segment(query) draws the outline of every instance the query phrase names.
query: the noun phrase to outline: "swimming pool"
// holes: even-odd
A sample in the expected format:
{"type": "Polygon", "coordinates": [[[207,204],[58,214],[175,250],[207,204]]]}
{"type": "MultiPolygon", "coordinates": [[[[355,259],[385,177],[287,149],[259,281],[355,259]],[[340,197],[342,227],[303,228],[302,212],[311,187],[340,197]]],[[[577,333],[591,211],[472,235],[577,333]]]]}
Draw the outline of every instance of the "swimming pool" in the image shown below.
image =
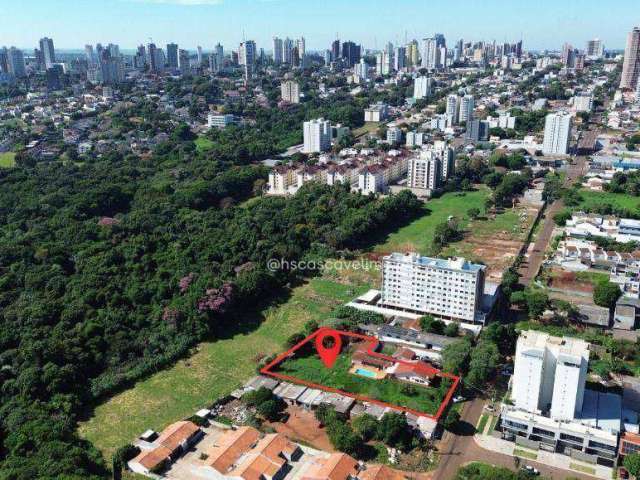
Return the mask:
{"type": "Polygon", "coordinates": [[[369,370],[359,368],[355,370],[355,373],[361,376],[367,377],[370,378],[376,378],[376,373],[369,370]]]}

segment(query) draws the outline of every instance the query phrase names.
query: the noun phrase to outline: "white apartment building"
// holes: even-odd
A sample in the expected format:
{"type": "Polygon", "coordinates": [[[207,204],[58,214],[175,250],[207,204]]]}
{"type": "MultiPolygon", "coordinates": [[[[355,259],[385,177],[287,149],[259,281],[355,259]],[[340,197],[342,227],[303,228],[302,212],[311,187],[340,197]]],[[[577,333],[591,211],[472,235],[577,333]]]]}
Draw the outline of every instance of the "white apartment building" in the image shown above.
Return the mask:
{"type": "Polygon", "coordinates": [[[387,191],[390,184],[397,181],[406,175],[408,162],[405,157],[399,157],[394,159],[387,159],[374,164],[367,165],[360,169],[358,176],[358,183],[356,189],[363,194],[378,193],[383,193],[387,191]]]}
{"type": "Polygon", "coordinates": [[[472,322],[476,319],[476,313],[479,309],[479,302],[484,290],[484,276],[485,266],[468,262],[463,258],[441,259],[421,256],[416,253],[405,254],[394,253],[383,258],[383,278],[381,296],[381,305],[423,314],[431,314],[445,319],[472,322]]]}
{"type": "Polygon", "coordinates": [[[545,122],[543,149],[544,155],[566,155],[569,150],[569,146],[572,124],[572,116],[567,112],[548,113],[545,122]]]}
{"type": "Polygon", "coordinates": [[[550,413],[550,417],[557,420],[573,420],[582,409],[589,356],[589,344],[579,339],[554,337],[542,332],[528,331],[522,333],[518,339],[516,352],[512,390],[512,399],[516,407],[534,413],[542,414],[550,413]]]}
{"type": "Polygon", "coordinates": [[[459,120],[459,111],[460,99],[457,94],[452,94],[447,96],[446,105],[446,115],[451,119],[451,123],[454,125],[458,124],[459,120]]]}
{"type": "Polygon", "coordinates": [[[414,91],[413,98],[418,99],[422,99],[432,94],[433,78],[424,76],[419,76],[414,81],[414,91]]]}
{"type": "Polygon", "coordinates": [[[408,162],[408,172],[407,183],[408,187],[412,188],[432,191],[437,189],[441,184],[441,162],[436,156],[429,158],[410,158],[408,162]]]}
{"type": "Polygon", "coordinates": [[[508,113],[504,114],[500,114],[497,118],[488,116],[486,120],[489,122],[489,128],[515,129],[516,117],[512,116],[508,113]]]}
{"type": "Polygon", "coordinates": [[[370,105],[364,112],[364,122],[380,122],[385,120],[388,116],[388,106],[382,102],[378,102],[378,103],[370,105]]]}
{"type": "Polygon", "coordinates": [[[304,140],[303,153],[317,153],[327,151],[331,148],[331,137],[332,135],[330,122],[322,118],[304,122],[303,127],[303,132],[304,140]]]}
{"type": "Polygon", "coordinates": [[[424,142],[424,133],[420,132],[415,132],[411,131],[406,133],[406,141],[405,143],[407,147],[422,146],[424,142]]]}
{"type": "Polygon", "coordinates": [[[475,101],[473,95],[466,95],[461,98],[460,102],[459,121],[462,122],[468,122],[473,119],[473,114],[475,106],[475,101]]]}
{"type": "Polygon", "coordinates": [[[613,393],[599,392],[585,388],[589,361],[590,345],[581,339],[566,337],[556,337],[540,331],[526,331],[521,333],[517,343],[514,371],[511,381],[511,397],[513,405],[503,404],[501,412],[501,427],[504,438],[515,441],[527,447],[562,453],[576,459],[613,467],[617,454],[618,436],[626,427],[637,430],[637,423],[625,419],[634,415],[623,411],[621,396],[613,393]]]}
{"type": "Polygon", "coordinates": [[[391,127],[387,129],[387,139],[386,137],[387,143],[388,143],[392,145],[397,145],[401,143],[402,139],[402,131],[400,128],[396,127],[391,127]]]}
{"type": "Polygon", "coordinates": [[[208,128],[224,128],[228,126],[239,122],[233,114],[221,114],[209,113],[208,115],[207,124],[208,128]]]}
{"type": "Polygon", "coordinates": [[[593,108],[593,96],[590,94],[585,93],[585,94],[576,95],[573,99],[573,105],[576,112],[591,112],[593,108]]]}
{"type": "Polygon", "coordinates": [[[281,96],[283,101],[293,104],[297,104],[300,103],[300,94],[299,85],[296,81],[288,80],[281,83],[281,96]]]}
{"type": "Polygon", "coordinates": [[[595,38],[587,42],[586,51],[586,55],[589,60],[595,60],[600,59],[604,57],[604,45],[601,39],[595,38]]]}

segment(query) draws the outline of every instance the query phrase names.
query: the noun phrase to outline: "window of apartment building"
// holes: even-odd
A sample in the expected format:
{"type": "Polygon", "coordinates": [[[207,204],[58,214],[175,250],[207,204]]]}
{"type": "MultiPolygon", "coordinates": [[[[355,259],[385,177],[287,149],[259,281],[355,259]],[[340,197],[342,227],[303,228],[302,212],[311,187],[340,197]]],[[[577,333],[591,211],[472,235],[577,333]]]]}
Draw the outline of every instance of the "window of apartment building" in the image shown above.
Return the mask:
{"type": "Polygon", "coordinates": [[[537,427],[533,427],[532,432],[535,434],[543,436],[551,437],[551,438],[555,437],[555,433],[551,431],[545,430],[537,427]]]}
{"type": "Polygon", "coordinates": [[[606,450],[615,452],[616,451],[616,447],[592,440],[591,439],[588,443],[589,447],[606,450]]]}
{"type": "Polygon", "coordinates": [[[566,440],[578,443],[583,444],[584,440],[584,439],[579,437],[564,433],[560,433],[560,439],[565,440],[566,440]]]}

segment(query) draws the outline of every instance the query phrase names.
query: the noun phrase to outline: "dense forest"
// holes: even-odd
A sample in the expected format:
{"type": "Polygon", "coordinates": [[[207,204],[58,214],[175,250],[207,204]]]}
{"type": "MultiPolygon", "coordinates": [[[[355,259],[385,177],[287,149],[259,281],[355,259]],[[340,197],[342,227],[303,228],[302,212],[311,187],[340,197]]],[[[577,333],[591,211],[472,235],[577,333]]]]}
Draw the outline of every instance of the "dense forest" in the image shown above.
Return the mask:
{"type": "MultiPolygon", "coordinates": [[[[180,130],[149,159],[111,154],[84,164],[50,162],[0,171],[0,480],[101,478],[109,473],[98,451],[74,435],[77,419],[93,402],[162,367],[188,352],[197,341],[234,328],[231,313],[273,295],[294,273],[267,271],[268,258],[300,259],[361,247],[373,231],[405,222],[419,211],[421,204],[408,192],[383,199],[352,194],[346,187],[306,186],[293,198],[262,198],[240,205],[266,177],[263,167],[249,164],[250,159],[232,161],[231,155],[197,152],[187,131],[180,130]]],[[[243,135],[236,131],[239,139],[220,141],[219,147],[234,151],[243,135]]]]}

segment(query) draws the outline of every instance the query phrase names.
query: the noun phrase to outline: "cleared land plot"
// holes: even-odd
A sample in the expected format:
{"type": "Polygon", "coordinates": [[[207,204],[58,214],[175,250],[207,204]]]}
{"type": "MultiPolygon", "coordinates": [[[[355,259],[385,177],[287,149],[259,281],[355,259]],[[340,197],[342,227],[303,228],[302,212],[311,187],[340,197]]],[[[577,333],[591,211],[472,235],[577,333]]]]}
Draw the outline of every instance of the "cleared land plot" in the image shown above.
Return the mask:
{"type": "Polygon", "coordinates": [[[470,222],[465,230],[464,239],[448,246],[442,253],[443,256],[462,256],[472,261],[479,262],[487,265],[487,279],[497,282],[501,280],[503,272],[513,263],[521,248],[537,215],[537,210],[524,207],[516,207],[505,211],[492,217],[476,219],[470,222]]]}
{"type": "Polygon", "coordinates": [[[481,185],[477,191],[448,193],[438,198],[430,200],[425,204],[424,214],[406,226],[387,236],[373,251],[379,254],[386,254],[396,251],[402,252],[413,251],[426,255],[431,253],[435,227],[448,220],[449,216],[457,217],[462,228],[466,228],[469,222],[468,210],[474,207],[483,209],[485,200],[489,195],[489,189],[481,185]]]}
{"type": "Polygon", "coordinates": [[[0,167],[5,168],[11,168],[15,166],[15,156],[16,156],[15,152],[2,152],[4,153],[0,153],[0,167]]]}
{"type": "Polygon", "coordinates": [[[239,319],[238,322],[255,322],[257,326],[246,333],[238,333],[219,340],[200,344],[196,353],[189,358],[138,383],[132,388],[117,395],[97,407],[88,421],[81,423],[79,430],[80,435],[94,443],[109,460],[117,448],[131,441],[148,428],[160,430],[170,423],[190,416],[200,408],[229,393],[254,375],[259,361],[262,357],[283,351],[288,336],[300,331],[307,321],[315,320],[321,323],[330,317],[330,312],[337,306],[366,291],[371,285],[363,283],[366,276],[363,272],[352,272],[347,270],[339,280],[331,278],[332,272],[293,289],[286,303],[268,308],[252,319],[239,319]]]}
{"type": "Polygon", "coordinates": [[[427,387],[413,384],[408,388],[408,384],[392,378],[376,379],[367,378],[349,372],[352,366],[350,351],[343,351],[333,367],[327,369],[316,354],[314,349],[310,348],[308,354],[303,357],[299,350],[294,357],[285,360],[274,369],[277,373],[291,376],[305,381],[351,393],[394,405],[433,415],[437,412],[451,384],[450,379],[439,379],[439,386],[427,387]]]}

